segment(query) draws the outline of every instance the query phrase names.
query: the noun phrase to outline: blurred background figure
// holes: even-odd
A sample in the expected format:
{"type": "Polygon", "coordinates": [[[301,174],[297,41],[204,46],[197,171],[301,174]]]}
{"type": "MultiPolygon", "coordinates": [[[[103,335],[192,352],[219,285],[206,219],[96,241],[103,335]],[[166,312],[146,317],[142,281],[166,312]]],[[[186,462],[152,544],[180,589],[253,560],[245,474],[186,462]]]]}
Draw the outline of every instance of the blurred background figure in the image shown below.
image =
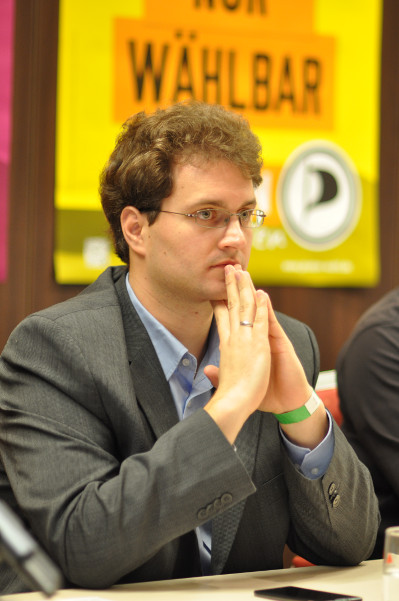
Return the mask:
{"type": "Polygon", "coordinates": [[[342,429],[361,460],[370,470],[378,498],[382,518],[376,543],[372,558],[381,558],[383,551],[384,531],[387,527],[399,524],[399,334],[399,287],[391,291],[369,308],[359,320],[350,336],[339,353],[337,364],[338,389],[343,420],[342,429]]]}

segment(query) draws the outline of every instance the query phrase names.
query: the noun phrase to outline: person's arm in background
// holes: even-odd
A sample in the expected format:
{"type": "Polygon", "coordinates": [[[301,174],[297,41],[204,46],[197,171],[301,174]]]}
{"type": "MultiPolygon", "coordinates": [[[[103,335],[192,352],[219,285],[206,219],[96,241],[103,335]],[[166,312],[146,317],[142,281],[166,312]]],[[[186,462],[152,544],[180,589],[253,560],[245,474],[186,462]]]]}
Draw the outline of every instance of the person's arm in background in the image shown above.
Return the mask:
{"type": "Polygon", "coordinates": [[[340,405],[343,416],[343,430],[359,457],[371,471],[380,505],[382,521],[376,549],[377,556],[382,556],[383,530],[387,526],[386,519],[394,520],[392,513],[396,511],[396,522],[399,523],[399,474],[398,470],[399,452],[399,330],[392,321],[378,325],[373,324],[357,333],[349,340],[340,353],[337,364],[337,376],[340,405]],[[389,518],[385,513],[385,506],[389,514],[389,518]]]}

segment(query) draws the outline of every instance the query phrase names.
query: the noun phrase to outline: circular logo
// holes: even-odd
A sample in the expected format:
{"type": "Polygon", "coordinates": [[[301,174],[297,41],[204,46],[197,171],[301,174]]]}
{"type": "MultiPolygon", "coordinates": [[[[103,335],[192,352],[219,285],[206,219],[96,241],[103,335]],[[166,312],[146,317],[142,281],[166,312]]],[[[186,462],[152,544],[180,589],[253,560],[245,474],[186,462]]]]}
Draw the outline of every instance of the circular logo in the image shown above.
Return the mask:
{"type": "Polygon", "coordinates": [[[351,234],[359,219],[361,204],[361,187],[358,174],[349,157],[338,147],[326,141],[314,140],[300,146],[290,155],[282,169],[277,186],[277,205],[281,220],[288,234],[298,245],[311,250],[326,250],[338,246],[351,234]]]}

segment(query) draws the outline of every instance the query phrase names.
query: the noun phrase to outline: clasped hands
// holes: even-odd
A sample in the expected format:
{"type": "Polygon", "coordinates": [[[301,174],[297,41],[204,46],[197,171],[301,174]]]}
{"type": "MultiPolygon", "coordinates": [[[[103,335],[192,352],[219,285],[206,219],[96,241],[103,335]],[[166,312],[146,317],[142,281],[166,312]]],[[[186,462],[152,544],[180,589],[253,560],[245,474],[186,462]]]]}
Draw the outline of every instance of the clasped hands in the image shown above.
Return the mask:
{"type": "MultiPolygon", "coordinates": [[[[256,410],[277,413],[281,413],[295,409],[303,405],[308,399],[312,391],[300,362],[290,341],[275,316],[269,296],[263,290],[255,290],[250,275],[239,266],[228,265],[225,269],[227,301],[215,301],[213,305],[220,341],[220,368],[210,365],[203,370],[217,390],[205,408],[215,420],[228,439],[233,443],[245,420],[256,410]]],[[[321,411],[317,410],[313,416],[301,424],[290,424],[283,427],[289,437],[299,444],[313,448],[324,437],[327,427],[327,420],[323,405],[321,411]],[[310,437],[310,426],[317,424],[317,418],[320,425],[310,437]]]]}

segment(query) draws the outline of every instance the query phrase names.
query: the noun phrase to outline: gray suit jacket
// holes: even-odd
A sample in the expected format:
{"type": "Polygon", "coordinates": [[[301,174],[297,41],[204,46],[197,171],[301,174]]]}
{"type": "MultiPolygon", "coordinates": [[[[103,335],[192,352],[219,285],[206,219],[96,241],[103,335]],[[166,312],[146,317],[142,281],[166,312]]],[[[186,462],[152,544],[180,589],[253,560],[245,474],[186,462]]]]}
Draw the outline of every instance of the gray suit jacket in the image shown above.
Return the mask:
{"type": "MultiPolygon", "coordinates": [[[[378,509],[369,473],[357,458],[339,429],[335,428],[335,452],[325,477],[312,481],[302,476],[290,461],[281,443],[277,422],[271,414],[256,412],[249,418],[238,437],[235,451],[204,409],[179,423],[171,393],[146,331],[129,301],[124,282],[125,268],[111,268],[77,297],[26,318],[12,333],[0,359],[0,449],[3,468],[0,473],[0,495],[25,518],[33,532],[61,568],[68,582],[85,587],[106,587],[118,582],[164,579],[200,575],[200,564],[195,528],[209,520],[213,520],[212,573],[223,573],[281,568],[284,544],[313,562],[332,564],[355,564],[366,558],[372,549],[378,524],[378,509]]],[[[318,349],[312,332],[303,324],[280,314],[279,318],[296,349],[310,381],[314,386],[318,371],[318,349]]],[[[22,584],[3,567],[2,592],[22,590],[22,584]]]]}

